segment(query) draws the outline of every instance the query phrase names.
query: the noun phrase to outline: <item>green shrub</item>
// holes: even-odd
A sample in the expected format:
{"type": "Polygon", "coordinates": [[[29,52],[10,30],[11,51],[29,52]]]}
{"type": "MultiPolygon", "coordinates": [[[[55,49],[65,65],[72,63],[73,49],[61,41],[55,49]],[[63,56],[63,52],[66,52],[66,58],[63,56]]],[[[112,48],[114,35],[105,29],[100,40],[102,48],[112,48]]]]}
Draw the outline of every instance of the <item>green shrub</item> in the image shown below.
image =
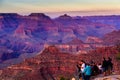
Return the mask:
{"type": "Polygon", "coordinates": [[[60,80],[67,80],[63,77],[61,77],[60,80]]]}
{"type": "Polygon", "coordinates": [[[120,51],[116,56],[117,60],[120,60],[120,51]]]}

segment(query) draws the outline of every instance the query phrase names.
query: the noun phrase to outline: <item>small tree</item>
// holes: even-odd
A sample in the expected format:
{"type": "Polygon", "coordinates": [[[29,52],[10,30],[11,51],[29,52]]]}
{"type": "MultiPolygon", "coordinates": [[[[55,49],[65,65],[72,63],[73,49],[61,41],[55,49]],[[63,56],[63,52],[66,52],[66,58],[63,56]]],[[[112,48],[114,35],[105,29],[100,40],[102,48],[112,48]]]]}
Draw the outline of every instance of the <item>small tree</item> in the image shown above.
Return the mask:
{"type": "Polygon", "coordinates": [[[67,80],[63,77],[61,77],[60,80],[67,80]]]}
{"type": "Polygon", "coordinates": [[[119,59],[120,61],[120,52],[119,52],[116,57],[118,61],[119,59]]]}

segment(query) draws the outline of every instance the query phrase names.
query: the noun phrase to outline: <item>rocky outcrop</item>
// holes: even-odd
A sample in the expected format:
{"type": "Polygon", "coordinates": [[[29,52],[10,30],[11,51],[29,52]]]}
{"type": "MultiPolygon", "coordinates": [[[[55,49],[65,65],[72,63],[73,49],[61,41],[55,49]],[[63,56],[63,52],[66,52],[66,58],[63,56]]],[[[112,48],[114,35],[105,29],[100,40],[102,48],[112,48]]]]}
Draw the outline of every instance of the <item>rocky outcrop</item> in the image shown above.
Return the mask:
{"type": "Polygon", "coordinates": [[[9,67],[2,70],[0,70],[0,79],[9,80],[7,79],[16,80],[30,80],[28,79],[35,80],[48,80],[50,79],[55,80],[59,80],[61,76],[62,77],[65,77],[69,79],[70,79],[76,75],[76,67],[77,63],[81,60],[85,60],[87,62],[91,62],[89,61],[94,60],[95,63],[99,63],[102,62],[102,58],[105,57],[109,56],[111,57],[114,64],[114,72],[115,72],[119,71],[118,74],[120,71],[119,61],[116,60],[115,56],[116,55],[111,53],[107,54],[105,53],[109,51],[107,50],[112,50],[112,48],[106,48],[105,51],[102,49],[101,48],[92,52],[88,54],[83,54],[75,55],[67,53],[60,52],[59,49],[54,46],[50,46],[46,48],[45,48],[42,53],[38,55],[35,57],[29,59],[25,59],[22,63],[15,65],[9,66],[9,67]],[[103,52],[101,51],[105,52],[100,54],[98,53],[94,53],[97,52],[103,52]]]}
{"type": "Polygon", "coordinates": [[[119,37],[120,33],[120,30],[116,31],[114,31],[105,35],[104,35],[103,39],[105,43],[110,44],[116,44],[120,42],[120,35],[119,37]]]}
{"type": "Polygon", "coordinates": [[[97,37],[90,36],[86,39],[86,43],[97,43],[95,44],[99,43],[100,44],[101,43],[102,45],[103,41],[103,40],[97,37]]]}
{"type": "Polygon", "coordinates": [[[74,38],[73,40],[67,43],[68,44],[74,44],[74,45],[78,44],[82,44],[85,43],[81,40],[77,38],[74,38]]]}
{"type": "Polygon", "coordinates": [[[100,77],[99,77],[93,80],[120,80],[120,75],[110,75],[112,76],[100,77]]]}
{"type": "Polygon", "coordinates": [[[18,80],[25,80],[29,79],[33,80],[37,79],[35,80],[46,80],[44,79],[49,80],[47,79],[57,80],[58,77],[59,79],[62,75],[64,76],[66,75],[70,77],[70,75],[72,75],[74,73],[76,65],[77,57],[75,60],[75,56],[71,55],[72,54],[63,53],[59,52],[59,51],[56,47],[52,46],[51,46],[47,48],[42,52],[42,53],[33,58],[29,59],[27,59],[23,62],[17,65],[15,65],[11,66],[6,69],[2,70],[1,76],[0,79],[4,79],[7,80],[8,78],[13,80],[17,79],[18,80]],[[9,75],[7,76],[5,78],[5,75],[9,75]]]}

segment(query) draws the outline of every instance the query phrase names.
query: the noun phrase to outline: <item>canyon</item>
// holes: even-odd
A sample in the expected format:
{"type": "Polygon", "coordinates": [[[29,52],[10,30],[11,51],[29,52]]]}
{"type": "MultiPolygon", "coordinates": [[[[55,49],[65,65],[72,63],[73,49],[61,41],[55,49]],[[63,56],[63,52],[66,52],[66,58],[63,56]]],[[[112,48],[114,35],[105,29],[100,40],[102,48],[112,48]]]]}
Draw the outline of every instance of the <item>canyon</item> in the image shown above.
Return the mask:
{"type": "Polygon", "coordinates": [[[33,57],[42,51],[43,51],[46,46],[54,45],[58,47],[61,51],[69,52],[70,54],[72,47],[72,52],[73,54],[80,53],[86,53],[86,51],[88,51],[92,49],[96,49],[96,47],[99,47],[112,46],[117,43],[120,39],[119,32],[120,27],[119,20],[120,22],[120,17],[119,15],[103,16],[72,16],[72,17],[66,14],[60,16],[55,18],[51,18],[43,13],[31,13],[31,14],[27,16],[23,16],[16,13],[0,13],[0,68],[3,68],[8,66],[9,65],[16,64],[22,62],[24,59],[33,57]]]}

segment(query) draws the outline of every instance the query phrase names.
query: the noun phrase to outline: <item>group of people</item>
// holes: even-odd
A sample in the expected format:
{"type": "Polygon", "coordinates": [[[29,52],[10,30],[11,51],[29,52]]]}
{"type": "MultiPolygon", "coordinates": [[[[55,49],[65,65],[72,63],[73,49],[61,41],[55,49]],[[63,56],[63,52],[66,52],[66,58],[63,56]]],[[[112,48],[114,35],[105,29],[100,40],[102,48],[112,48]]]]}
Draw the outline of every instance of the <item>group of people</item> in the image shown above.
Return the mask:
{"type": "Polygon", "coordinates": [[[109,57],[108,57],[107,61],[104,57],[102,63],[97,64],[93,61],[91,61],[88,63],[84,62],[86,61],[81,60],[77,65],[78,73],[78,78],[79,76],[78,80],[79,80],[81,76],[82,80],[90,80],[91,76],[95,76],[99,74],[103,74],[105,76],[111,74],[113,67],[112,59],[109,57]]]}

